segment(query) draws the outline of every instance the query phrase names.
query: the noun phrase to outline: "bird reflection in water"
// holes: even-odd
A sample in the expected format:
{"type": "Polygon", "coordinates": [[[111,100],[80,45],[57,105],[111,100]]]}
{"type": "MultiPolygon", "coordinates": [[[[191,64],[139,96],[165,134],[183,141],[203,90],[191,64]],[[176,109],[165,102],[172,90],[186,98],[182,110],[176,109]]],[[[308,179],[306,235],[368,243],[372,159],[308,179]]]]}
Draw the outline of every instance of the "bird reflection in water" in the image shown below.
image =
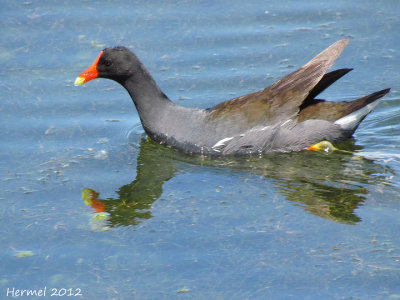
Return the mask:
{"type": "Polygon", "coordinates": [[[160,145],[148,138],[143,138],[140,143],[140,147],[137,162],[137,177],[130,183],[122,186],[116,191],[118,198],[99,199],[97,191],[85,188],[81,194],[85,204],[89,205],[98,213],[107,213],[107,223],[109,227],[137,225],[143,220],[151,218],[151,208],[153,203],[161,197],[163,190],[163,184],[179,172],[181,163],[231,169],[263,176],[288,200],[302,206],[304,210],[313,215],[340,223],[349,224],[355,224],[361,220],[355,213],[355,209],[363,203],[369,193],[367,187],[387,183],[385,174],[392,171],[374,161],[352,153],[356,148],[352,140],[340,146],[347,151],[322,152],[306,151],[298,153],[278,154],[268,154],[261,157],[229,157],[211,158],[187,155],[160,145]]]}

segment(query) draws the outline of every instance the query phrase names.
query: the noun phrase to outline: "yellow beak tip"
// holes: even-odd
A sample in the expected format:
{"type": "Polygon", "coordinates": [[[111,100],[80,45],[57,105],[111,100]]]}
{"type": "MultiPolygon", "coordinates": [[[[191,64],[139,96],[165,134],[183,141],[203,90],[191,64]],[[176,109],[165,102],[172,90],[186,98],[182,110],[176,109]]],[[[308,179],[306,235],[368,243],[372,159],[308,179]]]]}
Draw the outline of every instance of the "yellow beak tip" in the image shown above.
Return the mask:
{"type": "Polygon", "coordinates": [[[79,77],[81,76],[77,77],[74,83],[75,86],[78,86],[83,84],[84,82],[85,84],[86,79],[83,77],[79,77]]]}

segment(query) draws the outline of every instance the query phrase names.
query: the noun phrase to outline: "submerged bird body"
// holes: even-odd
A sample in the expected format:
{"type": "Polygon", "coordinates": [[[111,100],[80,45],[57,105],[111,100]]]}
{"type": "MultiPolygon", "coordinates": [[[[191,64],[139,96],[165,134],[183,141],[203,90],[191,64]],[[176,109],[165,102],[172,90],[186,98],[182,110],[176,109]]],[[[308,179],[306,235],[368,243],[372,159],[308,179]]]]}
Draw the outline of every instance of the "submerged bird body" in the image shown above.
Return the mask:
{"type": "Polygon", "coordinates": [[[182,107],[170,101],[157,85],[154,80],[135,54],[124,47],[107,48],[101,51],[94,63],[77,78],[75,84],[78,85],[97,77],[111,79],[121,84],[129,93],[137,109],[142,125],[146,132],[153,140],[187,152],[210,155],[236,155],[256,153],[300,151],[324,140],[334,143],[349,138],[362,120],[377,104],[377,100],[389,92],[389,88],[355,100],[351,102],[330,102],[314,98],[325,89],[352,69],[342,69],[326,73],[347,43],[346,39],[337,42],[322,52],[301,68],[287,75],[270,86],[257,92],[223,102],[206,110],[182,107]]]}

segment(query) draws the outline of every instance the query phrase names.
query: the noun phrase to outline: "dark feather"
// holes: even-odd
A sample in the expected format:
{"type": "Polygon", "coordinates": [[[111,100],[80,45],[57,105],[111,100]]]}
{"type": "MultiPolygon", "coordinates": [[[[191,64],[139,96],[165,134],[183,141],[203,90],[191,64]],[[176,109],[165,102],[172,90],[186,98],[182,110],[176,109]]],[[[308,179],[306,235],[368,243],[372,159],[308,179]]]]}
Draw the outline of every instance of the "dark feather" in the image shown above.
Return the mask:
{"type": "Polygon", "coordinates": [[[313,99],[324,91],[327,88],[339,79],[352,70],[354,69],[350,68],[345,68],[343,69],[339,69],[325,74],[315,87],[311,90],[307,97],[304,101],[300,107],[300,111],[310,105],[320,101],[320,100],[313,99]]]}

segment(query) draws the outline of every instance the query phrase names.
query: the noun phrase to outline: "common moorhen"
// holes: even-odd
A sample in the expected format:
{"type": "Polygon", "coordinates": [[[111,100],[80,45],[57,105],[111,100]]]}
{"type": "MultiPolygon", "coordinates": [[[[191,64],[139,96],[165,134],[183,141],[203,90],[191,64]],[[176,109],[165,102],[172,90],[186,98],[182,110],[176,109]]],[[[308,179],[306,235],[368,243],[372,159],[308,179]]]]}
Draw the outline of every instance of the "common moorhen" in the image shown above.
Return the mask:
{"type": "Polygon", "coordinates": [[[303,66],[262,90],[226,101],[207,109],[186,108],[173,103],[161,90],[137,56],[125,47],[106,48],[100,52],[94,63],[77,77],[74,85],[80,85],[95,78],[105,78],[114,80],[123,86],[129,93],[137,109],[143,127],[148,136],[159,143],[192,153],[210,155],[232,155],[258,153],[300,151],[309,148],[322,141],[337,142],[342,141],[350,137],[364,118],[378,104],[377,100],[388,93],[390,89],[382,90],[350,102],[330,102],[314,98],[321,92],[352,69],[340,69],[326,73],[347,44],[348,40],[340,40],[329,47],[303,66]]]}

